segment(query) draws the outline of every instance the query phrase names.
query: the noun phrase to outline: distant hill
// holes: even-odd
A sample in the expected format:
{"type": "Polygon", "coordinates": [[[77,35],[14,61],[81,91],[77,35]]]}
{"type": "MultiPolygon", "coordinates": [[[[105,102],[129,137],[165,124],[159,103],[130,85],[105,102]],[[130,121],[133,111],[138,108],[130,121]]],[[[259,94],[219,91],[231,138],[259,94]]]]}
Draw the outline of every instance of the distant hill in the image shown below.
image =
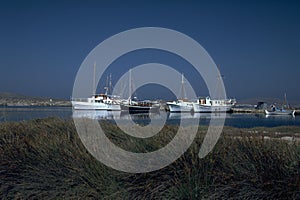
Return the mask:
{"type": "Polygon", "coordinates": [[[10,93],[6,92],[2,92],[1,94],[0,92],[0,106],[71,106],[71,105],[70,101],[65,100],[61,99],[55,99],[47,97],[36,97],[28,96],[21,94],[10,93]]]}
{"type": "MultiPolygon", "coordinates": [[[[258,101],[259,102],[265,102],[269,105],[273,104],[277,105],[281,105],[285,102],[284,101],[283,99],[276,98],[260,97],[256,97],[258,98],[253,98],[238,100],[237,101],[238,104],[249,104],[256,105],[258,101]]],[[[288,99],[288,103],[293,107],[300,107],[300,101],[295,101],[291,100],[290,102],[288,99]]]]}
{"type": "Polygon", "coordinates": [[[0,94],[0,99],[13,100],[17,99],[20,100],[43,100],[48,99],[50,98],[40,97],[33,97],[20,94],[11,93],[5,92],[1,93],[0,94]]]}

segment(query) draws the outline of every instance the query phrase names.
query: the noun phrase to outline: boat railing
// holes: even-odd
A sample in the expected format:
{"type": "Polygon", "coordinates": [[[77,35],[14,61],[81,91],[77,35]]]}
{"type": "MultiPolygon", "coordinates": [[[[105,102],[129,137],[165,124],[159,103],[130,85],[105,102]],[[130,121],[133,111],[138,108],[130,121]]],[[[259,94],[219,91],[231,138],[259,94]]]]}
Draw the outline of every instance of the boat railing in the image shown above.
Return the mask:
{"type": "Polygon", "coordinates": [[[85,102],[88,102],[88,99],[86,98],[72,98],[71,101],[85,102]]]}

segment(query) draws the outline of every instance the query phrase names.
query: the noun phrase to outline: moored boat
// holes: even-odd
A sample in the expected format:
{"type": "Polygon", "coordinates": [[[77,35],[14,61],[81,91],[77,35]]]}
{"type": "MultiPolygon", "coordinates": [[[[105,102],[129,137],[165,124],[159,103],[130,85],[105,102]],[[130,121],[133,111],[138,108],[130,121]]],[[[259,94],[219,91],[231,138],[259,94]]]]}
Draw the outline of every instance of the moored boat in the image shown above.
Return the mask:
{"type": "Polygon", "coordinates": [[[121,110],[126,111],[128,111],[130,113],[137,113],[154,112],[158,112],[159,110],[159,106],[156,106],[151,103],[152,102],[136,101],[133,102],[133,101],[129,104],[121,104],[121,110]]]}
{"type": "Polygon", "coordinates": [[[265,110],[265,114],[268,115],[290,115],[294,116],[295,114],[295,110],[289,110],[281,109],[274,107],[272,107],[272,110],[265,110]]]}
{"type": "Polygon", "coordinates": [[[205,113],[212,112],[230,112],[232,107],[236,104],[236,100],[234,99],[212,99],[209,97],[205,97],[207,98],[202,98],[198,99],[196,103],[193,103],[193,111],[196,112],[201,112],[205,113]]]}
{"type": "Polygon", "coordinates": [[[209,95],[205,98],[199,98],[196,103],[193,103],[193,109],[195,113],[203,113],[222,112],[230,112],[232,111],[232,107],[236,104],[236,99],[225,99],[221,93],[222,93],[220,89],[222,84],[222,77],[224,77],[220,74],[218,74],[217,79],[215,91],[216,97],[212,99],[209,95]]]}
{"type": "Polygon", "coordinates": [[[166,104],[168,107],[170,112],[191,112],[193,109],[193,103],[189,101],[186,97],[184,85],[184,76],[182,73],[181,82],[181,99],[177,99],[176,101],[168,102],[166,104]]]}
{"type": "MultiPolygon", "coordinates": [[[[120,111],[121,109],[119,102],[115,99],[108,95],[108,87],[109,89],[108,85],[105,89],[106,90],[105,94],[95,94],[88,98],[76,98],[71,100],[72,105],[74,110],[97,110],[116,111],[120,111]]],[[[93,90],[95,93],[96,89],[95,79],[96,69],[96,63],[94,63],[94,69],[93,76],[94,74],[93,81],[93,90]]],[[[111,86],[111,80],[110,81],[110,88],[111,86]]],[[[111,79],[111,75],[110,74],[110,79],[111,79]]]]}
{"type": "Polygon", "coordinates": [[[115,100],[109,97],[108,95],[104,94],[101,94],[97,95],[93,95],[89,98],[85,98],[75,99],[72,100],[72,105],[75,110],[99,110],[116,111],[121,110],[120,104],[115,100]]]}
{"type": "Polygon", "coordinates": [[[191,112],[193,109],[193,103],[183,99],[178,99],[177,101],[169,102],[166,103],[169,108],[170,112],[191,112]]]}
{"type": "Polygon", "coordinates": [[[267,115],[282,115],[280,116],[286,115],[290,115],[295,116],[295,112],[297,112],[289,107],[291,106],[288,104],[286,94],[284,96],[284,104],[283,102],[282,108],[279,108],[274,105],[271,105],[270,109],[268,111],[266,108],[265,113],[267,115]]]}
{"type": "Polygon", "coordinates": [[[147,100],[144,101],[132,100],[132,96],[131,91],[133,91],[132,85],[131,68],[129,71],[129,96],[127,100],[122,102],[121,103],[121,109],[122,111],[126,111],[130,113],[141,113],[154,112],[158,112],[160,107],[160,105],[147,100]]]}

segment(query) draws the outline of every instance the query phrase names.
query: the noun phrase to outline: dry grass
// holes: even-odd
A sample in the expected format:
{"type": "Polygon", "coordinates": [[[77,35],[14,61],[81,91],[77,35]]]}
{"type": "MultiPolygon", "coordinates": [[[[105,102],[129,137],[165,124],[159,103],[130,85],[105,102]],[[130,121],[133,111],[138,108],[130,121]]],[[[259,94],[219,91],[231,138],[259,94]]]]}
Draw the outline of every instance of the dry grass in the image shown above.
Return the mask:
{"type": "MultiPolygon", "coordinates": [[[[243,129],[225,128],[223,135],[212,152],[203,159],[198,159],[198,152],[207,128],[202,126],[199,130],[197,137],[188,151],[175,162],[164,169],[144,174],[132,174],[120,172],[107,167],[92,157],[83,146],[76,132],[73,122],[54,118],[16,123],[12,122],[0,124],[0,193],[1,199],[26,198],[35,198],[42,199],[58,198],[133,199],[300,199],[300,144],[277,140],[264,140],[263,134],[276,137],[277,133],[286,131],[290,134],[298,131],[300,127],[269,129],[265,128],[249,129],[243,129]]],[[[144,141],[132,138],[124,134],[114,125],[103,121],[102,126],[109,138],[123,148],[133,151],[146,152],[157,149],[168,142],[173,137],[172,133],[177,130],[177,126],[166,126],[160,135],[144,141]]]]}

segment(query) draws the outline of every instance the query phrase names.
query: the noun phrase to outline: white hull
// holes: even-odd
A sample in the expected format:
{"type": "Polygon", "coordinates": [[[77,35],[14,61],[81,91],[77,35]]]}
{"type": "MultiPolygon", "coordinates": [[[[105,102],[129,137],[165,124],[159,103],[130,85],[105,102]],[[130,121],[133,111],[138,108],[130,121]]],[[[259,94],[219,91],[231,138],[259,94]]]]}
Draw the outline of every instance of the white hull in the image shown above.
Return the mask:
{"type": "Polygon", "coordinates": [[[193,103],[193,106],[194,112],[206,113],[219,112],[227,112],[231,111],[231,108],[236,104],[236,100],[234,99],[212,99],[209,97],[199,99],[196,103],[193,103]]]}
{"type": "Polygon", "coordinates": [[[88,102],[72,101],[73,108],[76,110],[101,110],[116,111],[120,111],[121,109],[120,105],[118,104],[99,103],[97,102],[88,102]]]}
{"type": "Polygon", "coordinates": [[[169,108],[170,112],[191,112],[193,108],[193,104],[189,102],[178,102],[180,103],[172,102],[167,102],[167,104],[169,108]]]}
{"type": "Polygon", "coordinates": [[[195,103],[194,102],[193,107],[194,112],[206,113],[215,112],[227,112],[231,111],[232,105],[216,106],[211,106],[201,105],[197,103],[195,103]]]}
{"type": "Polygon", "coordinates": [[[268,115],[282,115],[280,116],[285,115],[293,115],[294,117],[295,113],[295,110],[291,110],[277,111],[271,111],[265,110],[265,114],[268,115]]]}

